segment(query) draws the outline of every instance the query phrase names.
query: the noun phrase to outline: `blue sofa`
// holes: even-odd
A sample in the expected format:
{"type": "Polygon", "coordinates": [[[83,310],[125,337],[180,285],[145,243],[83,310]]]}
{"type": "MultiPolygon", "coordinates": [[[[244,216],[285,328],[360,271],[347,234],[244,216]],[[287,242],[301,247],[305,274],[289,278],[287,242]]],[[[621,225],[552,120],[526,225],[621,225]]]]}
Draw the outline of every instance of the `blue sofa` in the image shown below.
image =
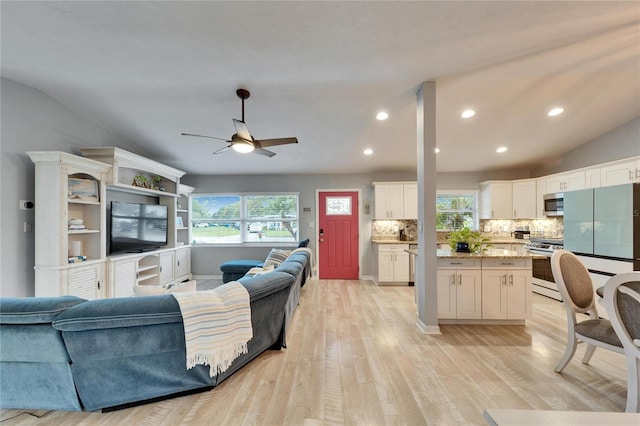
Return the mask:
{"type": "Polygon", "coordinates": [[[214,377],[209,377],[209,367],[199,365],[187,371],[183,325],[179,306],[172,295],[106,299],[88,301],[70,296],[54,298],[0,298],[0,408],[29,409],[47,409],[77,411],[108,410],[209,389],[217,385],[267,349],[279,349],[286,346],[286,333],[299,300],[301,282],[307,278],[309,258],[307,253],[294,253],[271,273],[239,279],[248,291],[250,296],[253,337],[248,344],[248,352],[236,359],[228,370],[214,377]]]}

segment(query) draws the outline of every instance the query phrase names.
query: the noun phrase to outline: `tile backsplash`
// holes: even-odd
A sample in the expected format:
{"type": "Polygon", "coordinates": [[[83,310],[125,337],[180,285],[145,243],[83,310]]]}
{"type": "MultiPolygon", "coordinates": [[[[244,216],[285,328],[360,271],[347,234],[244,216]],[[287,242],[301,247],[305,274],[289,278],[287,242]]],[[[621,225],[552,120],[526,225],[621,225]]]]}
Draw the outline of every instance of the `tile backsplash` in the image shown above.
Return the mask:
{"type": "Polygon", "coordinates": [[[387,239],[398,238],[400,230],[404,230],[404,234],[407,236],[407,240],[415,240],[417,237],[417,220],[374,220],[372,223],[372,239],[387,239]]]}
{"type": "Polygon", "coordinates": [[[499,220],[480,220],[480,230],[484,233],[503,236],[510,236],[516,227],[529,226],[530,234],[531,237],[545,237],[562,238],[563,234],[563,222],[561,217],[540,219],[499,220]]]}
{"type": "MultiPolygon", "coordinates": [[[[482,233],[500,236],[511,236],[516,227],[529,226],[530,234],[531,237],[548,237],[561,238],[563,235],[563,225],[562,218],[531,219],[509,220],[480,220],[479,228],[482,233]]],[[[372,223],[372,232],[371,234],[373,239],[398,239],[400,229],[403,229],[408,240],[417,240],[417,220],[374,220],[372,223]]],[[[447,232],[438,232],[438,240],[446,240],[447,232]]]]}

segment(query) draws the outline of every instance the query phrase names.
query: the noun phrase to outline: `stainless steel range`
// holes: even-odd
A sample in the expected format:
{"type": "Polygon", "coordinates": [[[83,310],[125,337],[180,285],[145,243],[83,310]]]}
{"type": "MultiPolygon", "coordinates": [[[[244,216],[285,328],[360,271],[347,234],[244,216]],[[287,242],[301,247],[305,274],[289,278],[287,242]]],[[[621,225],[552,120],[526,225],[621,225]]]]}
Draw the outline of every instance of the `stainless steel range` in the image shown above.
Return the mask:
{"type": "Polygon", "coordinates": [[[551,238],[532,238],[529,242],[525,244],[525,249],[536,254],[544,255],[545,258],[532,260],[532,276],[533,292],[550,297],[557,300],[561,300],[561,298],[551,270],[550,258],[555,250],[563,249],[563,240],[551,238]]]}

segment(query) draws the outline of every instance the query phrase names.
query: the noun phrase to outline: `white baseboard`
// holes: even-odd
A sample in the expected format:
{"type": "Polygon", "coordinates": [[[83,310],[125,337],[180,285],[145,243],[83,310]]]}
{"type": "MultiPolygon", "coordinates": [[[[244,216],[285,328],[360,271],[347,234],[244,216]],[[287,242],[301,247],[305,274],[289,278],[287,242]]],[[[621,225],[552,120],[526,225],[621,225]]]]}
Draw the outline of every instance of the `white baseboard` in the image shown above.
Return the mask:
{"type": "Polygon", "coordinates": [[[360,280],[373,281],[374,279],[374,277],[372,276],[365,276],[363,275],[360,279],[360,280]]]}
{"type": "Polygon", "coordinates": [[[416,323],[416,324],[420,331],[424,334],[441,334],[441,332],[439,326],[428,326],[423,323],[419,318],[416,323]]]}

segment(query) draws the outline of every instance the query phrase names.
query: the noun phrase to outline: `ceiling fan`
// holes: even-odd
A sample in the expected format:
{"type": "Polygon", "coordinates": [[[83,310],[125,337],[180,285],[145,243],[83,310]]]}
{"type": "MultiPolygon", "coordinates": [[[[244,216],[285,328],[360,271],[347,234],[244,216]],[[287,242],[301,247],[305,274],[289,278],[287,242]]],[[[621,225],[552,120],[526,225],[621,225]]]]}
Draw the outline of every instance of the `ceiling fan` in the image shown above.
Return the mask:
{"type": "Polygon", "coordinates": [[[229,143],[229,145],[214,152],[213,154],[219,154],[231,148],[237,152],[242,153],[252,153],[272,157],[277,154],[263,148],[273,146],[298,143],[297,137],[256,140],[250,133],[245,123],[244,114],[244,101],[250,97],[250,92],[245,89],[237,89],[236,93],[242,102],[242,120],[233,119],[236,132],[230,139],[226,139],[217,137],[188,133],[181,133],[181,135],[214,139],[221,140],[229,143]]]}

